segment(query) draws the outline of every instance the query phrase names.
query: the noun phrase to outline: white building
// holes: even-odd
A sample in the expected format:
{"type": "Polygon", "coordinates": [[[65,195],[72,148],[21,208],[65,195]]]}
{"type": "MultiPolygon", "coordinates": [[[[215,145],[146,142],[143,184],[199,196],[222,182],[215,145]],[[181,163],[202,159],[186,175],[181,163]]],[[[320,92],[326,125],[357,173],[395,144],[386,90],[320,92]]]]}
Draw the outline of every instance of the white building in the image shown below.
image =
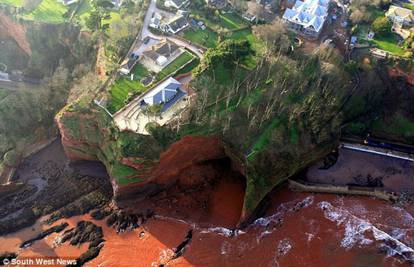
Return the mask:
{"type": "Polygon", "coordinates": [[[414,24],[414,13],[412,10],[393,5],[391,5],[388,10],[385,14],[386,17],[394,23],[398,24],[402,26],[413,26],[414,24]]]}
{"type": "Polygon", "coordinates": [[[173,7],[171,8],[179,9],[187,5],[190,2],[187,0],[167,0],[166,2],[165,0],[164,6],[168,8],[173,7]]]}
{"type": "Polygon", "coordinates": [[[123,0],[111,0],[111,3],[116,7],[114,8],[119,8],[122,4],[123,0]]]}
{"type": "Polygon", "coordinates": [[[59,2],[63,4],[64,5],[70,5],[79,1],[80,0],[57,0],[57,2],[59,2]]]}
{"type": "Polygon", "coordinates": [[[175,43],[169,40],[162,40],[162,41],[148,48],[147,50],[143,51],[140,57],[140,63],[144,66],[149,70],[157,73],[159,72],[183,53],[184,53],[184,49],[175,43]]]}
{"type": "Polygon", "coordinates": [[[328,16],[328,11],[330,0],[305,0],[303,1],[297,0],[295,4],[292,8],[287,8],[283,16],[283,19],[288,27],[288,28],[305,36],[313,38],[317,38],[321,31],[328,16]]]}

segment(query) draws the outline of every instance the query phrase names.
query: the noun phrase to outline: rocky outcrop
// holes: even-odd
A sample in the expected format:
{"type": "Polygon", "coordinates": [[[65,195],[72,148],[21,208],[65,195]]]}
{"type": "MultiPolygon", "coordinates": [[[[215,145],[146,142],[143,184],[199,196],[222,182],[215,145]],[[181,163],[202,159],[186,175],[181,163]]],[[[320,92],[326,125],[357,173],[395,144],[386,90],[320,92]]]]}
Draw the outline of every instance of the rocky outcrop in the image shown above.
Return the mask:
{"type": "Polygon", "coordinates": [[[105,240],[102,238],[104,237],[102,228],[97,226],[93,223],[88,221],[81,221],[77,223],[75,228],[67,230],[63,234],[61,242],[64,243],[69,241],[70,245],[77,246],[89,242],[88,250],[77,258],[76,264],[67,266],[83,266],[87,262],[95,258],[99,255],[100,251],[104,245],[105,240]]]}
{"type": "Polygon", "coordinates": [[[69,224],[65,222],[65,223],[60,224],[52,227],[44,231],[43,231],[33,238],[30,239],[23,242],[20,246],[20,248],[25,248],[29,246],[34,243],[34,242],[42,239],[52,234],[53,233],[58,233],[64,230],[68,225],[69,224]]]}
{"type": "Polygon", "coordinates": [[[214,160],[219,160],[227,157],[225,147],[217,137],[187,136],[172,144],[164,151],[158,143],[150,136],[142,136],[135,134],[131,137],[124,137],[113,124],[112,119],[102,110],[93,104],[87,108],[79,109],[75,104],[62,110],[56,117],[56,121],[61,134],[63,146],[66,154],[72,161],[87,160],[99,160],[105,165],[111,178],[116,198],[137,197],[156,194],[164,187],[177,183],[190,187],[214,179],[215,172],[204,163],[214,160]],[[144,142],[152,146],[143,148],[140,155],[132,156],[122,151],[126,143],[136,144],[144,142]],[[119,172],[120,167],[133,172],[124,176],[119,172]],[[148,150],[153,149],[157,149],[150,154],[148,150]],[[135,178],[134,182],[127,182],[131,180],[135,178]]]}

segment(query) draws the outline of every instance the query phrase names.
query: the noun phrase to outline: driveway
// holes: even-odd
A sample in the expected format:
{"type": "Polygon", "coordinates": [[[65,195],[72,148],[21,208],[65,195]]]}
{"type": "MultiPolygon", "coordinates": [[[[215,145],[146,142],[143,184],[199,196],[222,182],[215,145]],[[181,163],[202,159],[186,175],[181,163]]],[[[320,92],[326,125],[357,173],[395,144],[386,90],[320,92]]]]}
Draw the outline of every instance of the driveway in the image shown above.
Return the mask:
{"type": "Polygon", "coordinates": [[[156,5],[156,0],[151,0],[146,14],[144,20],[143,25],[141,31],[138,35],[128,54],[128,59],[132,52],[139,54],[145,49],[142,48],[143,44],[143,40],[147,37],[154,39],[158,39],[159,40],[163,38],[167,38],[181,46],[186,48],[196,54],[200,59],[203,58],[203,54],[202,50],[198,47],[189,43],[189,42],[173,36],[156,35],[150,32],[149,27],[150,22],[152,17],[155,12],[161,12],[165,13],[165,11],[159,10],[156,5]]]}

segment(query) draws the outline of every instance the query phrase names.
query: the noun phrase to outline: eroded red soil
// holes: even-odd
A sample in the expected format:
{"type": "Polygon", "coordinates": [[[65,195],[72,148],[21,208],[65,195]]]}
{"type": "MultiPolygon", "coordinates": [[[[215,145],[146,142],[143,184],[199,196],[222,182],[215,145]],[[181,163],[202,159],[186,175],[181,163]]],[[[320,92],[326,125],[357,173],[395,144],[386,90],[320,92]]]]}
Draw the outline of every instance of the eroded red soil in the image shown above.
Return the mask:
{"type": "Polygon", "coordinates": [[[26,37],[26,30],[23,26],[13,22],[11,18],[0,12],[0,36],[5,36],[14,39],[22,50],[30,56],[32,52],[31,51],[30,45],[26,37]]]}
{"type": "MultiPolygon", "coordinates": [[[[233,231],[223,227],[204,227],[199,224],[164,216],[156,216],[137,229],[125,233],[117,234],[102,221],[93,221],[98,225],[103,227],[106,242],[99,256],[86,266],[158,266],[162,263],[166,266],[317,266],[344,266],[364,266],[368,267],[381,266],[411,266],[403,258],[412,256],[414,244],[414,206],[397,207],[375,199],[363,197],[341,197],[333,195],[321,194],[295,193],[285,188],[273,193],[271,204],[264,217],[258,219],[245,229],[233,231]],[[183,240],[191,228],[193,235],[182,256],[173,260],[174,250],[183,240]]],[[[34,248],[40,255],[48,255],[50,249],[54,250],[58,256],[67,249],[67,245],[53,249],[51,240],[46,240],[43,244],[35,245],[23,253],[28,256],[34,248]]],[[[15,242],[19,235],[27,235],[24,230],[12,236],[3,238],[0,243],[15,242]]],[[[90,216],[72,217],[69,221],[72,225],[82,219],[90,220],[90,216]]],[[[217,197],[221,197],[229,191],[223,189],[217,190],[217,197]]],[[[1,250],[12,247],[12,245],[2,245],[1,250]]],[[[219,216],[210,222],[220,223],[219,216]]],[[[83,248],[78,249],[79,254],[83,248]]]]}

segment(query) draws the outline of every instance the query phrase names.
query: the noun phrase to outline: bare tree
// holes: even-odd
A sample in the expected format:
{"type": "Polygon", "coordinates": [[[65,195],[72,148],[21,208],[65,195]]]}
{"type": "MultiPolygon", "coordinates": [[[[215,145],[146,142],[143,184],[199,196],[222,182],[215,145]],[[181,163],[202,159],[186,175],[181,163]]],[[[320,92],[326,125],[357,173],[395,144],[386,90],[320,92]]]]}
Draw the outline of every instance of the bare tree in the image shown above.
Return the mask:
{"type": "Polygon", "coordinates": [[[256,18],[256,23],[257,23],[259,19],[263,16],[264,10],[264,9],[263,5],[260,4],[255,1],[249,1],[248,4],[248,12],[255,16],[256,18]]]}
{"type": "Polygon", "coordinates": [[[259,25],[253,27],[253,31],[254,35],[263,40],[268,48],[269,52],[273,52],[279,50],[282,52],[287,52],[290,46],[290,43],[285,26],[282,20],[277,19],[271,24],[259,25]]]}

